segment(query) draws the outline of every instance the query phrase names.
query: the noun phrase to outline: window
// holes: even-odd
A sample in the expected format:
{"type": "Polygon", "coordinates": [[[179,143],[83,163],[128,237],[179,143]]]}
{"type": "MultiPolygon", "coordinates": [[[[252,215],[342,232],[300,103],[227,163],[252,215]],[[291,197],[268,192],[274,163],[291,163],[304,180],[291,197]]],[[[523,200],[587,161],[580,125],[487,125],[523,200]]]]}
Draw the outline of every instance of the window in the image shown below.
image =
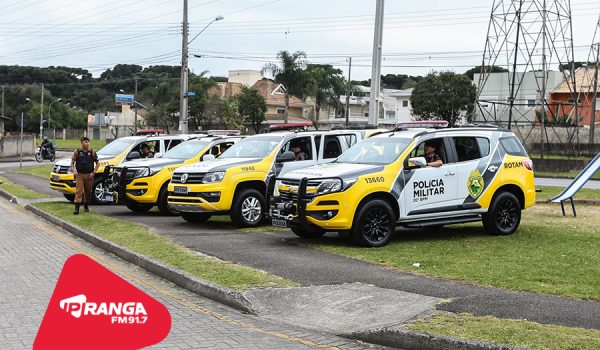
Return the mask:
{"type": "Polygon", "coordinates": [[[195,140],[191,140],[180,144],[166,152],[163,157],[165,158],[184,159],[188,159],[198,154],[202,149],[208,145],[208,142],[204,141],[195,140]]]}
{"type": "Polygon", "coordinates": [[[568,102],[573,104],[577,103],[579,104],[581,103],[581,99],[579,98],[575,99],[577,98],[570,98],[569,97],[568,102]]]}
{"type": "Polygon", "coordinates": [[[278,115],[283,116],[285,113],[285,109],[283,108],[276,108],[276,112],[278,115]]]}
{"type": "Polygon", "coordinates": [[[174,140],[165,140],[166,144],[167,142],[166,149],[169,150],[181,143],[183,140],[176,139],[174,140]]]}
{"type": "Polygon", "coordinates": [[[511,155],[522,156],[527,156],[527,154],[525,150],[519,141],[513,136],[509,137],[505,137],[500,139],[500,142],[503,148],[506,152],[507,153],[511,155]]]}
{"type": "Polygon", "coordinates": [[[409,101],[407,100],[403,100],[402,103],[402,107],[408,107],[409,105],[409,101]]]}
{"type": "Polygon", "coordinates": [[[305,160],[309,160],[313,159],[312,145],[310,137],[297,137],[287,142],[282,149],[281,153],[288,151],[292,151],[293,152],[292,148],[296,148],[300,150],[298,153],[294,152],[298,156],[299,153],[305,153],[306,155],[305,160]]]}
{"type": "Polygon", "coordinates": [[[220,158],[224,158],[228,159],[233,158],[263,158],[269,155],[281,141],[283,137],[277,136],[264,136],[256,137],[257,136],[244,139],[236,143],[221,155],[220,158]]]}
{"type": "Polygon", "coordinates": [[[425,143],[433,143],[435,146],[435,152],[442,160],[443,164],[447,164],[449,162],[448,159],[443,140],[441,137],[437,139],[433,139],[422,142],[415,148],[411,152],[409,158],[420,157],[425,157],[425,143]]]}
{"type": "Polygon", "coordinates": [[[326,136],[325,139],[324,144],[323,159],[327,159],[336,158],[340,156],[343,150],[339,139],[344,139],[343,136],[326,136]]]}
{"type": "Polygon", "coordinates": [[[530,107],[535,107],[536,103],[536,100],[534,99],[528,99],[527,102],[527,106],[530,107]]]}
{"type": "Polygon", "coordinates": [[[370,138],[356,144],[340,156],[338,158],[335,162],[353,164],[364,164],[383,165],[391,163],[396,160],[413,139],[405,138],[399,138],[395,137],[391,138],[387,137],[379,137],[377,138],[370,138]]]}
{"type": "Polygon", "coordinates": [[[453,141],[457,152],[458,162],[461,162],[479,159],[488,155],[490,146],[489,145],[489,141],[487,138],[479,137],[453,137],[453,141]]]}

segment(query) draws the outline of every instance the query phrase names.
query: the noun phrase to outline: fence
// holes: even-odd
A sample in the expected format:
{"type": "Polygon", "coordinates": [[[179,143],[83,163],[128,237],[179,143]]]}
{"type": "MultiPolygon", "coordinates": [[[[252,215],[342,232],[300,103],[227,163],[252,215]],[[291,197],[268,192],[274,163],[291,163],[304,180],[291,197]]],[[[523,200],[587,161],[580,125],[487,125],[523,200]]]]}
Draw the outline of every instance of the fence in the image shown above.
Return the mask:
{"type": "Polygon", "coordinates": [[[43,129],[43,136],[46,136],[51,139],[78,139],[83,136],[87,136],[87,130],[83,129],[79,130],[80,129],[43,129]]]}
{"type": "MultiPolygon", "coordinates": [[[[10,136],[0,136],[0,158],[13,157],[19,156],[20,146],[20,135],[12,135],[10,136]]],[[[23,135],[23,155],[30,155],[35,154],[36,150],[36,140],[34,135],[27,134],[29,135],[23,135]]]]}

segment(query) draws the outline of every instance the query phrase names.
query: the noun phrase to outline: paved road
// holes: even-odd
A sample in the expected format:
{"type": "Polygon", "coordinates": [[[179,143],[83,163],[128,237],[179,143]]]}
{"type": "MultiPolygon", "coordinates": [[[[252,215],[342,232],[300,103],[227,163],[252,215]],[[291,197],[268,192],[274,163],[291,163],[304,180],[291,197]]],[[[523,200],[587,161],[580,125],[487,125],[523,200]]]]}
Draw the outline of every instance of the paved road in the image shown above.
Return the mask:
{"type": "MultiPolygon", "coordinates": [[[[240,232],[223,223],[212,222],[202,225],[189,224],[178,217],[164,217],[155,211],[145,214],[134,214],[123,206],[97,206],[92,209],[113,217],[148,225],[152,230],[194,250],[227,260],[262,269],[305,285],[320,285],[359,282],[371,284],[383,288],[387,288],[441,298],[452,298],[451,302],[439,305],[439,309],[455,312],[468,312],[479,315],[491,315],[507,318],[522,318],[543,323],[554,323],[580,327],[600,329],[600,302],[584,301],[532,293],[522,293],[493,288],[487,288],[448,280],[431,278],[407,273],[377,265],[308,248],[298,243],[302,241],[289,232],[253,233],[240,232]]],[[[25,181],[35,190],[48,191],[46,182],[42,179],[33,178],[25,180],[27,176],[15,176],[14,181],[25,181]]],[[[324,239],[339,239],[328,234],[324,239]]]]}
{"type": "MultiPolygon", "coordinates": [[[[7,161],[4,159],[0,159],[0,169],[6,170],[11,169],[18,168],[20,164],[18,157],[14,157],[7,161]]],[[[33,156],[24,156],[22,164],[24,166],[31,166],[43,164],[52,164],[47,160],[42,163],[38,163],[33,156]]],[[[69,156],[72,153],[61,151],[56,151],[56,159],[69,156]]]]}
{"type": "MultiPolygon", "coordinates": [[[[572,181],[572,179],[568,179],[546,178],[535,178],[535,186],[550,186],[565,187],[569,185],[572,181]]],[[[595,189],[600,189],[600,180],[590,180],[585,184],[584,188],[595,189]]]]}
{"type": "Polygon", "coordinates": [[[31,348],[36,334],[64,261],[71,255],[79,253],[86,254],[158,300],[168,308],[172,318],[172,329],[167,339],[153,348],[184,349],[302,349],[332,347],[347,349],[381,348],[363,344],[346,339],[269,323],[252,316],[245,315],[184,290],[115,257],[55,227],[43,222],[21,208],[0,199],[0,279],[3,291],[0,295],[0,349],[31,348]]]}

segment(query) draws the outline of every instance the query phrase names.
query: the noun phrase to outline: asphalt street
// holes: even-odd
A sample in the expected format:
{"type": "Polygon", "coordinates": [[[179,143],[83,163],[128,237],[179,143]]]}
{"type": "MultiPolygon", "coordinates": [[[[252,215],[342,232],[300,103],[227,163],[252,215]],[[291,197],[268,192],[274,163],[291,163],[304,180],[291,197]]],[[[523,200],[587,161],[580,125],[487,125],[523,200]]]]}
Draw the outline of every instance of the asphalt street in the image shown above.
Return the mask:
{"type": "Polygon", "coordinates": [[[17,206],[0,198],[0,279],[4,291],[0,295],[0,349],[22,349],[31,348],[62,267],[67,258],[74,254],[83,254],[87,255],[164,304],[171,314],[172,324],[170,333],[165,340],[150,348],[165,349],[305,349],[319,348],[340,349],[378,349],[379,347],[325,334],[272,323],[254,316],[246,315],[185,290],[117,258],[66,232],[41,220],[17,206]]]}
{"type": "MultiPolygon", "coordinates": [[[[374,264],[328,253],[306,247],[301,240],[288,231],[248,233],[233,229],[227,223],[209,222],[205,224],[190,224],[178,217],[165,217],[154,211],[144,214],[134,214],[123,206],[95,206],[93,210],[113,217],[147,225],[155,232],[197,251],[231,261],[258,268],[298,282],[304,285],[322,285],[359,282],[380,287],[451,300],[450,302],[438,305],[438,309],[454,312],[467,312],[479,315],[492,315],[505,318],[526,319],[537,322],[600,329],[600,302],[585,301],[533,293],[515,292],[502,289],[483,287],[465,283],[416,275],[374,264]]],[[[10,178],[40,192],[52,193],[44,179],[29,176],[4,174],[10,178]]],[[[334,234],[327,234],[324,241],[340,239],[334,234]]]]}

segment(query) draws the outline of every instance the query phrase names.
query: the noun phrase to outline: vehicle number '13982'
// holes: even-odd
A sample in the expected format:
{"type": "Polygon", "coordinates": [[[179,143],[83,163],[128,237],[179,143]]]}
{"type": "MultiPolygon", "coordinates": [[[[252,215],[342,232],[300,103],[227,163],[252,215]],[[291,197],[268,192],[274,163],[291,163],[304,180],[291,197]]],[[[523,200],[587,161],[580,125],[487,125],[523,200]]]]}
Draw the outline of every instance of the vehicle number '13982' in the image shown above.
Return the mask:
{"type": "Polygon", "coordinates": [[[370,178],[365,178],[366,183],[378,183],[383,182],[385,181],[383,177],[368,177],[370,178]]]}

